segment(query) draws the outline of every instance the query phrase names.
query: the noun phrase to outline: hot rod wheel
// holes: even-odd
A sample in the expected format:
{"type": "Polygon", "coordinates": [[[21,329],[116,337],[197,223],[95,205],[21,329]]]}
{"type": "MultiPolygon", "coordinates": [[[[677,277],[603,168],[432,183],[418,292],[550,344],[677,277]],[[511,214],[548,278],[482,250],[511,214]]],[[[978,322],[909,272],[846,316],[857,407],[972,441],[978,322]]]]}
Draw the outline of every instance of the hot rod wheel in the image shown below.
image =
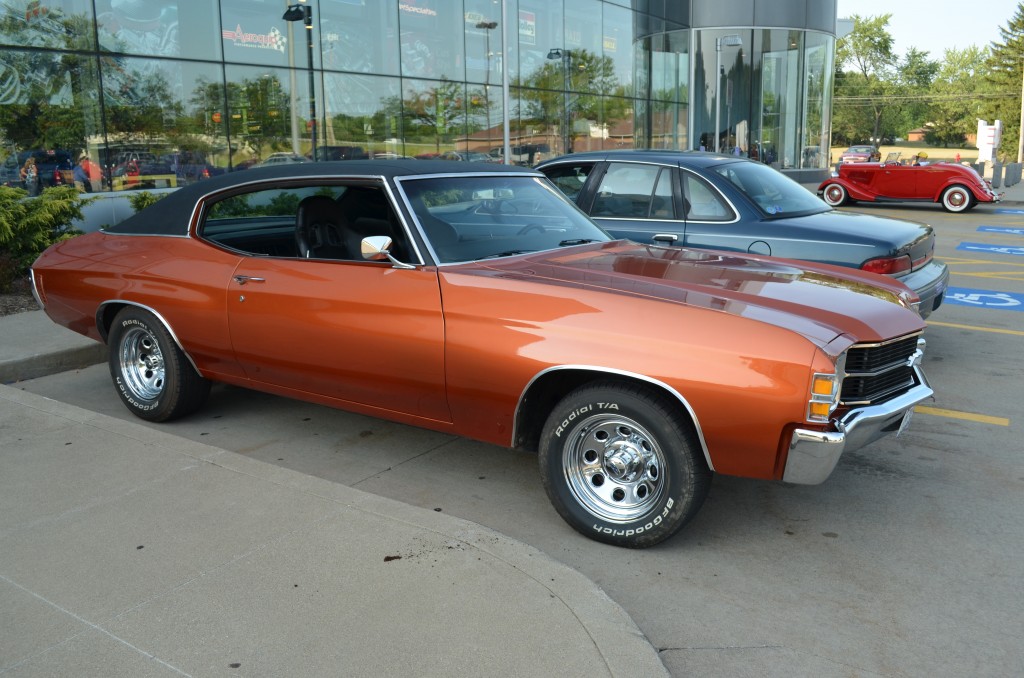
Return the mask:
{"type": "Polygon", "coordinates": [[[539,460],[543,484],[556,510],[574,529],[598,541],[633,548],[652,546],[672,536],[695,515],[706,497],[712,474],[708,469],[691,423],[673,411],[672,401],[651,389],[609,381],[584,386],[566,396],[553,410],[542,433],[539,460]]]}

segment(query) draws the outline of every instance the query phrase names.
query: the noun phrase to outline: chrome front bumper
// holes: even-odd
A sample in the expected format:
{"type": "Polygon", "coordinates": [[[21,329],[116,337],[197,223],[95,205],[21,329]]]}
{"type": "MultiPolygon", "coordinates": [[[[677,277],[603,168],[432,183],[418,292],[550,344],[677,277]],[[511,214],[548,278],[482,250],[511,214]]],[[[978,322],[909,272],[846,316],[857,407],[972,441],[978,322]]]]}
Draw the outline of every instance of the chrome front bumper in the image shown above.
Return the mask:
{"type": "Polygon", "coordinates": [[[792,436],[782,481],[795,484],[818,484],[824,482],[832,472],[843,452],[855,450],[891,433],[898,435],[905,429],[916,405],[932,397],[934,393],[919,365],[914,365],[914,371],[918,384],[899,397],[881,404],[854,409],[836,422],[837,432],[825,432],[802,429],[795,430],[792,436]]]}

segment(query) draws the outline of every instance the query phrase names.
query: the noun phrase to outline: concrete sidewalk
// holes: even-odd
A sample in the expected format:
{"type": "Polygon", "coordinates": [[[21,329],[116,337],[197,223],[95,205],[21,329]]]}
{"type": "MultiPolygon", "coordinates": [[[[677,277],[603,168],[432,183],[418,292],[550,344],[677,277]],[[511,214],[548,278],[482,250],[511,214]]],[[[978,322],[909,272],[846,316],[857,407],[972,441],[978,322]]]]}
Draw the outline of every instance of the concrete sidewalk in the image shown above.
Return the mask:
{"type": "MultiPolygon", "coordinates": [[[[0,386],[0,672],[12,675],[263,675],[267,676],[380,675],[668,675],[657,653],[624,611],[587,578],[533,548],[468,521],[425,510],[21,391],[16,386],[0,386]]],[[[33,374],[68,369],[68,355],[93,343],[51,323],[40,310],[0,318],[0,363],[9,375],[19,373],[19,363],[33,374]]]]}

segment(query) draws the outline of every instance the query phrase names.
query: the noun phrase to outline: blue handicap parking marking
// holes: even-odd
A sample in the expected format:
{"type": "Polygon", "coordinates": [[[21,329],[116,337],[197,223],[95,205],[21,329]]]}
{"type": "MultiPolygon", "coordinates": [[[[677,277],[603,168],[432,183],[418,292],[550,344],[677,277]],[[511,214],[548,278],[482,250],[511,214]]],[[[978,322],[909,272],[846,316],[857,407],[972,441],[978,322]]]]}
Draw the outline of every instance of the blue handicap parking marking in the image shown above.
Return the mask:
{"type": "Polygon", "coordinates": [[[998,291],[950,287],[946,293],[944,302],[950,304],[1002,310],[1024,311],[1024,294],[1016,294],[998,291]]]}
{"type": "Polygon", "coordinates": [[[963,250],[1004,254],[1019,256],[1024,256],[1024,247],[1002,246],[983,243],[978,243],[962,242],[956,249],[963,250]]]}
{"type": "Polygon", "coordinates": [[[1024,228],[1011,228],[992,226],[979,226],[977,231],[982,232],[988,232],[1015,235],[1024,235],[1024,228]]]}
{"type": "Polygon", "coordinates": [[[1000,214],[1024,214],[1024,210],[1020,209],[997,208],[994,212],[1000,214]]]}

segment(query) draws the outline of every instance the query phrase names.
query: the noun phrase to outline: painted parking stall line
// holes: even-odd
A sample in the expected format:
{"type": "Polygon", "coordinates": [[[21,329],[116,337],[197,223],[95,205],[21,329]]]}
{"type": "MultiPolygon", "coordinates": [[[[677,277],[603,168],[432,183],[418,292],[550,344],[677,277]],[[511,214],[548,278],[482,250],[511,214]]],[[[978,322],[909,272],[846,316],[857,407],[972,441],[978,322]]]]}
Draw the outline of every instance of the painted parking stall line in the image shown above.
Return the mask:
{"type": "Polygon", "coordinates": [[[1004,254],[1016,256],[1024,256],[1024,246],[1008,246],[979,243],[963,242],[956,248],[959,250],[1004,254]]]}
{"type": "Polygon", "coordinates": [[[977,231],[1013,235],[1019,235],[1024,236],[1024,228],[1014,228],[991,226],[979,226],[977,231]]]}
{"type": "Polygon", "coordinates": [[[1024,214],[1024,209],[1023,209],[996,208],[993,213],[1002,214],[1024,214]]]}
{"type": "Polygon", "coordinates": [[[981,308],[1003,310],[1024,311],[1024,294],[1019,294],[990,290],[949,287],[946,293],[944,303],[981,308]]]}

